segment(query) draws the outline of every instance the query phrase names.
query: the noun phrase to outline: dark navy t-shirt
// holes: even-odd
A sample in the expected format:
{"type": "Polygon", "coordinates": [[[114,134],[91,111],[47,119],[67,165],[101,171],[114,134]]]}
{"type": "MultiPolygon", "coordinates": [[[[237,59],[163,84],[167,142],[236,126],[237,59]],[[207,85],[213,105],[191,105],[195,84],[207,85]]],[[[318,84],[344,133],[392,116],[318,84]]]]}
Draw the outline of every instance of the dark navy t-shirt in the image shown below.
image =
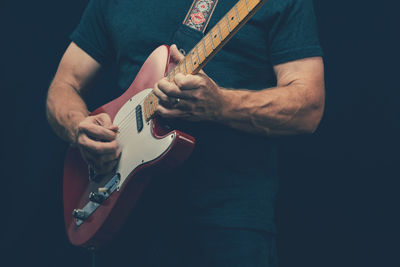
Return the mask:
{"type": "MultiPolygon", "coordinates": [[[[155,180],[139,203],[136,212],[143,220],[147,219],[149,223],[185,222],[190,224],[253,228],[275,232],[273,209],[277,187],[277,153],[276,142],[272,139],[249,134],[216,123],[202,122],[193,123],[177,122],[179,128],[195,137],[197,142],[193,154],[180,168],[155,180]]],[[[181,24],[193,0],[176,0],[172,1],[158,0],[135,1],[131,0],[91,0],[79,25],[71,36],[71,40],[102,65],[116,64],[117,70],[118,89],[121,94],[127,89],[149,54],[157,47],[163,44],[176,44],[187,52],[202,38],[203,34],[181,24]]],[[[274,65],[308,57],[323,56],[318,40],[314,14],[311,0],[269,0],[203,69],[219,86],[232,89],[259,90],[276,86],[276,79],[273,69],[274,65]]],[[[230,0],[220,0],[214,12],[208,28],[211,29],[234,5],[238,1],[230,0]]]]}

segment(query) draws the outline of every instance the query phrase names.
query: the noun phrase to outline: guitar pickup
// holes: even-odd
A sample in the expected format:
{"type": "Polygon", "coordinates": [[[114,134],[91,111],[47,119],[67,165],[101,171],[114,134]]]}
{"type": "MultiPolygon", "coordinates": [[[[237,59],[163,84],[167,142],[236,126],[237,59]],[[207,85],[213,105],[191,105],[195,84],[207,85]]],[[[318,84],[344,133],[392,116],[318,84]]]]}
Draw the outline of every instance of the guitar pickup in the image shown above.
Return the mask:
{"type": "Polygon", "coordinates": [[[140,132],[143,128],[143,123],[142,106],[140,105],[139,104],[136,108],[136,119],[137,131],[140,132]]]}

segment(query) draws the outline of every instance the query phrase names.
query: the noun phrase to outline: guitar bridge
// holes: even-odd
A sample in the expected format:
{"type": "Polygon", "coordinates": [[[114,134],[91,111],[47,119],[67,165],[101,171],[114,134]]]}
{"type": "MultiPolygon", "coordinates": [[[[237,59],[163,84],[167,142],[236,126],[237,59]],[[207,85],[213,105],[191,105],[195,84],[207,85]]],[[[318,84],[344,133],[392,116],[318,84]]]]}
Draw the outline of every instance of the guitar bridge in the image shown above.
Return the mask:
{"type": "Polygon", "coordinates": [[[118,189],[120,181],[120,173],[116,173],[107,183],[107,184],[100,188],[98,188],[98,192],[91,192],[89,195],[89,200],[87,204],[81,209],[74,209],[72,213],[73,217],[76,219],[75,226],[78,227],[83,224],[84,221],[100,207],[102,203],[108,199],[114,191],[118,189]]]}

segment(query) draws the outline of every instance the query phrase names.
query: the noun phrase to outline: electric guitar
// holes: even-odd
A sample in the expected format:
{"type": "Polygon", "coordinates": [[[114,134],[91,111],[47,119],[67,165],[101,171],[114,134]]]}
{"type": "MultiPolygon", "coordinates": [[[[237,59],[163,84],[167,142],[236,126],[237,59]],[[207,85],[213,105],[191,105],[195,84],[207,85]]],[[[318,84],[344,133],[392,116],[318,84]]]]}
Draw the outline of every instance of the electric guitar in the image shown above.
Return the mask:
{"type": "Polygon", "coordinates": [[[64,164],[64,176],[63,183],[65,228],[70,241],[74,245],[92,248],[96,248],[108,241],[116,234],[153,176],[170,170],[182,163],[188,158],[194,148],[195,142],[194,138],[178,130],[169,130],[156,120],[155,111],[159,101],[152,91],[152,86],[163,77],[167,77],[171,82],[177,73],[190,74],[196,74],[248,20],[263,4],[266,0],[240,0],[235,5],[200,41],[178,64],[170,62],[169,47],[165,45],[159,47],[152,52],[143,65],[130,87],[119,97],[95,110],[91,114],[107,113],[119,128],[117,140],[123,152],[114,171],[108,175],[102,176],[97,176],[82,158],[78,149],[73,147],[68,148],[64,164]]]}

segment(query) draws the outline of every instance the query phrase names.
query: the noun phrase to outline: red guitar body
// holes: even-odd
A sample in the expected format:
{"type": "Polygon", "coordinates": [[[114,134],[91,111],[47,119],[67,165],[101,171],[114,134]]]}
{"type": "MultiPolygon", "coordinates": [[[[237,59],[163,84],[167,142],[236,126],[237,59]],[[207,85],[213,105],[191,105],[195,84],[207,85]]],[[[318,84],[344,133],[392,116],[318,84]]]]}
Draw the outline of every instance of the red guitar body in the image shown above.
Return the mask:
{"type": "Polygon", "coordinates": [[[239,0],[236,4],[203,38],[176,66],[169,61],[169,49],[166,45],[158,47],[147,59],[133,82],[123,95],[111,102],[95,110],[92,114],[107,113],[119,128],[117,140],[122,149],[122,153],[115,171],[106,177],[96,178],[81,157],[79,151],[75,148],[70,148],[66,155],[64,169],[64,210],[66,230],[71,243],[78,246],[93,247],[98,247],[111,239],[120,228],[151,179],[158,173],[167,171],[180,164],[190,155],[194,147],[194,138],[177,130],[170,131],[161,126],[153,116],[157,100],[152,93],[152,88],[154,84],[169,73],[173,77],[176,73],[191,74],[196,74],[247,21],[267,0],[239,0]]]}
{"type": "Polygon", "coordinates": [[[177,130],[166,130],[155,118],[147,121],[143,119],[144,128],[139,131],[138,112],[139,105],[145,109],[142,100],[151,90],[155,83],[165,76],[174,65],[169,62],[169,46],[159,46],[147,59],[133,82],[123,95],[95,110],[91,115],[102,113],[107,113],[115,124],[119,126],[121,139],[117,139],[122,149],[122,154],[119,165],[114,173],[93,182],[88,166],[82,158],[78,149],[71,147],[67,153],[64,165],[64,211],[66,231],[71,243],[78,246],[91,247],[97,248],[112,238],[121,227],[150,181],[155,175],[170,170],[183,162],[192,152],[194,145],[194,138],[177,130]],[[136,116],[132,116],[132,111],[136,109],[136,116]],[[131,158],[137,158],[137,161],[133,162],[131,158]],[[130,127],[129,123],[135,126],[130,127]]]}

